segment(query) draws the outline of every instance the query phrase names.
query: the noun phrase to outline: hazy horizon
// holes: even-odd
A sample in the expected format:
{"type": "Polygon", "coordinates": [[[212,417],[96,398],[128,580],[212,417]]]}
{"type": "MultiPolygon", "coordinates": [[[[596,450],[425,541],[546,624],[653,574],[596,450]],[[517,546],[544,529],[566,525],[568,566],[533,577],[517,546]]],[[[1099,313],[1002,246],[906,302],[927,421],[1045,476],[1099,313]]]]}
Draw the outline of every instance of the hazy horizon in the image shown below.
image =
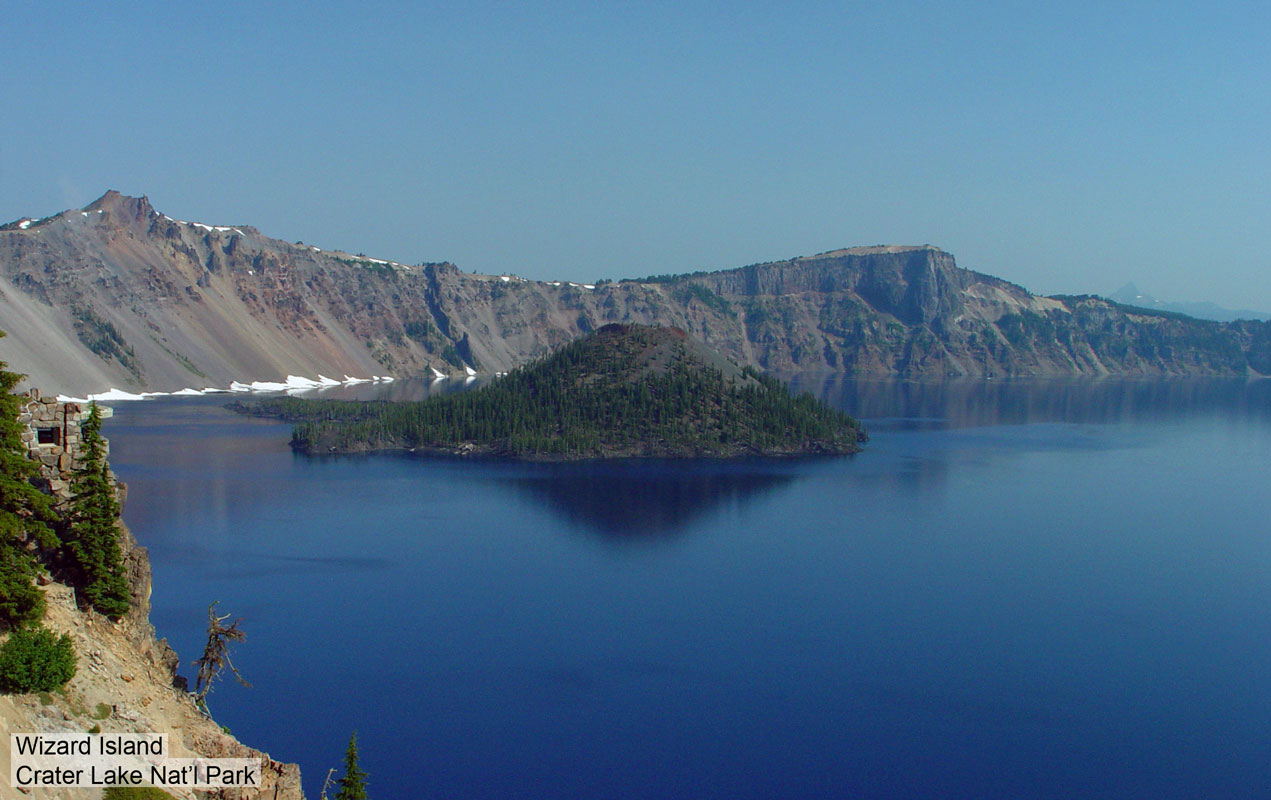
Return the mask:
{"type": "Polygon", "coordinates": [[[1271,9],[1255,3],[1185,4],[1073,5],[1047,10],[917,3],[845,11],[824,4],[661,7],[552,4],[538,6],[225,6],[187,10],[146,3],[106,10],[55,4],[10,20],[11,42],[0,62],[13,77],[0,133],[0,220],[42,216],[89,203],[108,189],[148,197],[162,213],[208,223],[257,225],[266,235],[410,263],[449,260],[464,270],[583,281],[730,267],[874,243],[933,244],[954,254],[960,266],[1009,279],[1037,293],[1111,293],[1130,280],[1164,301],[1209,301],[1233,308],[1271,310],[1271,269],[1248,239],[1271,222],[1264,137],[1271,115],[1265,83],[1271,56],[1260,41],[1271,9]]]}

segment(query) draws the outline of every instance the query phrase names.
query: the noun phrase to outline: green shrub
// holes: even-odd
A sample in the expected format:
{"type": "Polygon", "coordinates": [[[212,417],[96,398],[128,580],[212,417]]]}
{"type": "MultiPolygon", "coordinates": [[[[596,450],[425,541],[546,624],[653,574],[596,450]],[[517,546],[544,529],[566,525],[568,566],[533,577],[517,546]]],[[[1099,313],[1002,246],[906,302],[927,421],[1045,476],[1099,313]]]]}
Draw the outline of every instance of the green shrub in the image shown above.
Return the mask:
{"type": "Polygon", "coordinates": [[[111,716],[113,710],[111,706],[105,703],[99,702],[96,706],[95,712],[93,715],[94,719],[103,720],[111,716]]]}
{"type": "Polygon", "coordinates": [[[405,322],[403,329],[406,336],[421,343],[427,341],[435,332],[435,327],[427,320],[414,320],[405,322]]]}
{"type": "Polygon", "coordinates": [[[73,644],[68,634],[58,636],[43,626],[15,630],[0,649],[0,692],[11,693],[47,692],[62,686],[74,676],[76,669],[76,658],[73,644]]]}
{"type": "Polygon", "coordinates": [[[174,796],[156,787],[128,787],[112,786],[106,788],[102,796],[104,800],[171,800],[174,796]]]}

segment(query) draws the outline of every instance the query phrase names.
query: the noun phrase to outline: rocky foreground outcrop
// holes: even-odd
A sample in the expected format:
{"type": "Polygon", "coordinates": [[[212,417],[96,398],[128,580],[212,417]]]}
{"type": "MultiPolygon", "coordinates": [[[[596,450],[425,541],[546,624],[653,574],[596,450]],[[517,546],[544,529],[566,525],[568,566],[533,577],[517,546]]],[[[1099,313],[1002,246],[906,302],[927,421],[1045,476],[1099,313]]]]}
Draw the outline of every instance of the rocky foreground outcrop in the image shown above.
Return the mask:
{"type": "Polygon", "coordinates": [[[1097,297],[1038,297],[1007,281],[957,267],[952,255],[932,246],[856,248],[717,272],[593,284],[525,280],[513,275],[474,275],[446,263],[409,265],[269,238],[250,226],[209,225],[172,219],[154,210],[147,199],[109,193],[87,207],[0,226],[0,324],[10,335],[0,342],[0,360],[23,364],[40,385],[77,395],[110,387],[167,391],[228,385],[230,381],[281,380],[286,374],[341,376],[462,374],[508,370],[606,323],[635,323],[678,327],[740,363],[777,371],[830,371],[879,376],[1138,375],[1271,375],[1271,322],[1217,323],[1123,306],[1097,297]]]}
{"type": "MultiPolygon", "coordinates": [[[[261,761],[262,790],[227,789],[211,792],[170,791],[174,796],[251,800],[259,798],[303,800],[298,765],[279,762],[241,743],[200,710],[176,673],[179,658],[165,640],[157,640],[154,627],[149,623],[151,576],[149,557],[120,520],[120,543],[131,591],[131,610],[118,622],[77,606],[73,587],[45,578],[43,589],[48,608],[42,624],[55,632],[70,634],[77,656],[77,672],[61,692],[44,694],[0,695],[0,730],[5,732],[82,733],[86,731],[167,733],[172,757],[253,758],[261,761]]],[[[76,404],[56,403],[35,393],[23,404],[20,422],[31,430],[22,438],[42,468],[38,484],[53,496],[55,506],[63,508],[69,497],[68,474],[78,458],[76,438],[87,411],[76,404]],[[38,444],[36,430],[59,430],[58,444],[38,444]]],[[[101,795],[97,789],[41,789],[31,796],[8,785],[10,751],[7,740],[0,747],[0,800],[35,797],[63,800],[83,800],[101,795]]],[[[116,484],[121,502],[126,494],[123,484],[116,484]]]]}
{"type": "MultiPolygon", "coordinates": [[[[7,732],[85,732],[97,726],[101,731],[168,733],[172,756],[261,759],[263,790],[230,789],[198,794],[169,789],[179,798],[209,797],[242,800],[261,798],[303,798],[298,765],[278,762],[240,742],[197,709],[188,691],[172,686],[177,657],[164,641],[157,641],[144,613],[135,612],[123,621],[113,622],[95,613],[77,609],[73,589],[57,582],[43,587],[49,608],[43,624],[58,633],[70,633],[78,656],[78,671],[62,693],[0,696],[0,727],[7,732]]],[[[0,799],[37,797],[61,800],[82,800],[97,796],[92,789],[45,789],[28,796],[9,786],[9,747],[0,747],[0,799]]],[[[137,588],[149,592],[148,562],[143,549],[133,546],[127,560],[135,578],[145,583],[137,588]]]]}

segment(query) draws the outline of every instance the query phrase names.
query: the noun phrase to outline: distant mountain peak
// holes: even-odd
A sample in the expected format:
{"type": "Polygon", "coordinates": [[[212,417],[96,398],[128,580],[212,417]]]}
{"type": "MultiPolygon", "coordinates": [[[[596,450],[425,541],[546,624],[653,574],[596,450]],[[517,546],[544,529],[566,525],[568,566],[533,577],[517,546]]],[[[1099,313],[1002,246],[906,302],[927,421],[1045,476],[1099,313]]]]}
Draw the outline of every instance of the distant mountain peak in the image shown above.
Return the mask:
{"type": "Polygon", "coordinates": [[[1108,298],[1123,304],[1150,307],[1154,306],[1157,302],[1155,298],[1143,292],[1132,282],[1128,282],[1118,290],[1108,295],[1108,298]]]}
{"type": "Polygon", "coordinates": [[[99,211],[107,212],[115,216],[137,220],[146,219],[157,215],[147,196],[135,197],[129,196],[112,189],[81,210],[89,213],[99,211]]]}
{"type": "Polygon", "coordinates": [[[1134,283],[1130,281],[1107,298],[1124,305],[1183,314],[1197,318],[1226,322],[1242,319],[1271,320],[1271,314],[1247,309],[1233,310],[1205,301],[1184,301],[1178,302],[1162,301],[1140,290],[1134,283]]]}
{"type": "Polygon", "coordinates": [[[134,198],[129,198],[116,190],[110,189],[97,199],[82,209],[85,210],[94,210],[101,208],[113,207],[125,199],[136,199],[134,198]]]}

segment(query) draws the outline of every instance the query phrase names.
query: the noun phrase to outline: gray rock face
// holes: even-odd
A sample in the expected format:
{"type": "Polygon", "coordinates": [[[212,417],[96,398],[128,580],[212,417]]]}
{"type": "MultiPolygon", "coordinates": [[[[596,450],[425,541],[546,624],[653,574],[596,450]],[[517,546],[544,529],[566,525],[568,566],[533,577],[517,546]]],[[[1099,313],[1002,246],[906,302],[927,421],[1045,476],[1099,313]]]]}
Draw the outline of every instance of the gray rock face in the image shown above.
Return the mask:
{"type": "Polygon", "coordinates": [[[109,387],[171,391],[255,380],[282,380],[287,374],[341,376],[464,374],[465,364],[484,372],[505,371],[601,325],[616,322],[677,326],[738,362],[772,370],[827,370],[869,375],[1265,374],[1271,371],[1271,325],[1255,322],[1213,323],[1125,308],[1098,298],[1040,298],[1009,282],[956,267],[952,255],[931,246],[859,248],[666,280],[607,282],[586,286],[464,273],[447,263],[411,266],[271,239],[250,226],[216,226],[173,220],[155,211],[146,199],[110,193],[87,207],[29,223],[0,226],[0,329],[0,356],[46,388],[80,394],[109,387]]]}

